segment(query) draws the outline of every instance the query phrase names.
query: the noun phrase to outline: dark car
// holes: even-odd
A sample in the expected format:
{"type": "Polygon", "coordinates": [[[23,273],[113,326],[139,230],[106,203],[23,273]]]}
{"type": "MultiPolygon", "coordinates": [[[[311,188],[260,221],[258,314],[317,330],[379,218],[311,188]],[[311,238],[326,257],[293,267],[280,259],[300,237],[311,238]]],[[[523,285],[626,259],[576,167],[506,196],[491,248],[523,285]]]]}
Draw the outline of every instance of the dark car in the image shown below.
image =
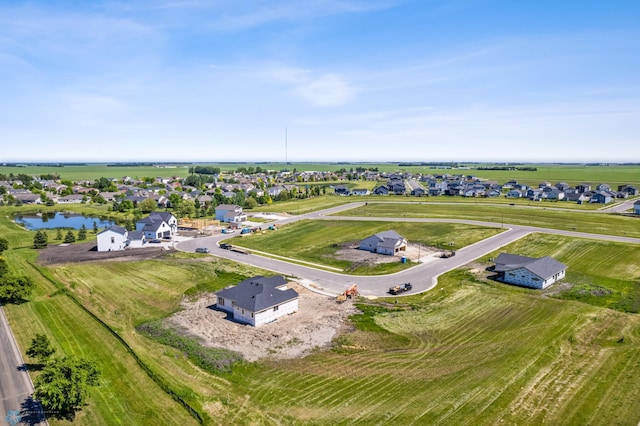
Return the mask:
{"type": "Polygon", "coordinates": [[[227,243],[221,243],[219,246],[220,248],[228,250],[232,248],[232,245],[227,243]]]}
{"type": "Polygon", "coordinates": [[[151,243],[159,243],[163,242],[159,239],[152,239],[147,242],[151,243]]]}
{"type": "Polygon", "coordinates": [[[195,252],[200,253],[208,253],[211,251],[208,248],[204,247],[200,247],[196,248],[195,252]]]}

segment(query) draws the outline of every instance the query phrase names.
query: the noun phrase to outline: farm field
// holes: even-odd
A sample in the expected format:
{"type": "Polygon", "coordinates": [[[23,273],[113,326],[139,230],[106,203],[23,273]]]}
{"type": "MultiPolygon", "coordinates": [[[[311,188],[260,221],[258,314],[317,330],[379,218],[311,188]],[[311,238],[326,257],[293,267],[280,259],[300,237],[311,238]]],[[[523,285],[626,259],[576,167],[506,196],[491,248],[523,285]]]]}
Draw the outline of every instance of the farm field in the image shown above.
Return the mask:
{"type": "MultiPolygon", "coordinates": [[[[561,164],[526,164],[525,167],[536,167],[538,171],[498,170],[477,170],[477,167],[487,166],[483,164],[465,164],[469,169],[441,169],[418,165],[400,166],[396,163],[359,163],[349,164],[327,163],[252,163],[194,163],[190,164],[171,165],[167,167],[139,166],[119,166],[109,167],[105,164],[67,165],[63,167],[37,166],[13,167],[0,165],[0,174],[23,173],[34,175],[57,173],[64,179],[73,180],[94,180],[100,177],[117,177],[130,176],[135,178],[163,176],[172,176],[187,177],[189,166],[195,165],[220,167],[222,171],[233,171],[240,167],[260,167],[267,170],[332,171],[359,167],[377,169],[382,172],[398,172],[403,171],[426,174],[440,174],[444,173],[472,175],[502,183],[512,179],[531,186],[536,186],[541,182],[548,181],[552,183],[565,182],[571,185],[583,183],[606,183],[614,187],[625,184],[640,186],[640,166],[635,165],[631,166],[614,165],[592,166],[561,164]]],[[[364,182],[356,186],[367,186],[364,182]]]]}
{"type": "Polygon", "coordinates": [[[393,273],[411,266],[411,264],[397,262],[380,264],[373,266],[359,266],[347,260],[340,259],[335,253],[347,245],[352,245],[373,234],[392,229],[409,240],[409,243],[419,243],[426,246],[455,250],[500,233],[502,229],[467,225],[439,223],[398,223],[378,222],[318,221],[304,220],[278,229],[278,231],[232,238],[228,242],[248,249],[258,250],[280,256],[340,268],[352,274],[365,275],[393,273]]]}
{"type": "Polygon", "coordinates": [[[446,218],[487,221],[498,223],[524,225],[591,233],[635,237],[640,237],[640,219],[636,217],[588,212],[576,212],[553,209],[543,209],[513,206],[489,206],[465,204],[464,205],[432,204],[376,203],[370,201],[367,206],[363,206],[336,214],[337,216],[408,217],[417,218],[421,217],[446,218]]]}

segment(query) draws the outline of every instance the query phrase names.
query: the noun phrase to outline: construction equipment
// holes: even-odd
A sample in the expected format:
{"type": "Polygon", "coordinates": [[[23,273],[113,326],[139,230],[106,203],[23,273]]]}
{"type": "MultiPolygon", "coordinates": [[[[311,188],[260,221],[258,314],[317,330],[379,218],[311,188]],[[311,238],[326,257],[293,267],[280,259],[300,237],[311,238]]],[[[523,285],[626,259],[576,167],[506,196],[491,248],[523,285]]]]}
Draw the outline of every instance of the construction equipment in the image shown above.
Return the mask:
{"type": "Polygon", "coordinates": [[[403,284],[394,286],[390,288],[388,292],[393,295],[397,295],[404,292],[411,291],[412,287],[411,283],[408,282],[403,284]]]}
{"type": "Polygon", "coordinates": [[[359,294],[357,284],[353,284],[350,288],[346,289],[342,294],[336,297],[336,301],[340,303],[344,302],[348,299],[352,299],[358,296],[359,294]]]}

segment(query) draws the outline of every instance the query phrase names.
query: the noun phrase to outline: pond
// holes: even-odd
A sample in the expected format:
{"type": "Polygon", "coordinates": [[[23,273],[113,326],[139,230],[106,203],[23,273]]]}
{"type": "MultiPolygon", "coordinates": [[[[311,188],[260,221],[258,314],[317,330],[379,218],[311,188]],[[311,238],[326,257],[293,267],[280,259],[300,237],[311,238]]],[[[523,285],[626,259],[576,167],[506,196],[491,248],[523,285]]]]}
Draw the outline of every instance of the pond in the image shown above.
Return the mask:
{"type": "Polygon", "coordinates": [[[100,230],[106,228],[115,224],[115,222],[108,220],[104,220],[97,217],[86,216],[59,212],[50,212],[41,214],[27,215],[17,215],[15,219],[17,223],[21,224],[26,228],[30,230],[50,229],[62,228],[80,230],[83,224],[89,230],[93,229],[94,221],[100,230]]]}

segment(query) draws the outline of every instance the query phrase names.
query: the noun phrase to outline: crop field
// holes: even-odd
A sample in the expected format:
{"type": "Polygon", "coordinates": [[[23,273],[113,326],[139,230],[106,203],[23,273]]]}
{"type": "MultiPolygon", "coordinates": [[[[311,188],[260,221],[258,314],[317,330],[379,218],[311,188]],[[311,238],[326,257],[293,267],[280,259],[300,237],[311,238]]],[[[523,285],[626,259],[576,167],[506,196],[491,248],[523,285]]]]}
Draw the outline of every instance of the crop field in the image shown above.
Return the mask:
{"type": "Polygon", "coordinates": [[[341,246],[347,243],[357,244],[360,240],[379,232],[392,229],[404,236],[412,243],[420,243],[426,246],[451,249],[455,250],[500,233],[502,229],[459,224],[437,223],[410,223],[327,221],[314,221],[304,220],[278,229],[279,231],[234,238],[228,241],[234,245],[300,260],[345,269],[350,273],[366,275],[396,272],[411,266],[410,264],[397,262],[353,269],[350,261],[336,258],[335,253],[341,246]]]}
{"type": "MultiPolygon", "coordinates": [[[[67,165],[63,167],[39,166],[14,167],[0,166],[0,174],[23,173],[34,175],[57,173],[64,179],[73,180],[94,180],[100,177],[109,177],[120,178],[127,176],[135,178],[165,176],[187,177],[188,167],[195,165],[206,165],[218,167],[223,171],[233,171],[241,167],[260,167],[265,170],[334,171],[359,167],[377,169],[382,172],[408,172],[426,174],[440,174],[444,173],[455,174],[472,175],[502,183],[512,179],[531,186],[536,186],[541,182],[547,181],[552,183],[565,182],[571,185],[583,183],[597,184],[606,183],[614,187],[625,184],[640,186],[640,166],[626,166],[618,165],[592,166],[561,164],[527,164],[526,167],[536,167],[537,171],[499,170],[476,170],[483,164],[469,164],[470,169],[440,169],[421,165],[401,166],[396,163],[366,163],[348,164],[326,163],[245,163],[196,163],[192,164],[169,165],[165,167],[143,166],[119,166],[109,167],[105,164],[67,165]]],[[[362,187],[367,183],[358,183],[357,186],[362,187]]]]}
{"type": "Polygon", "coordinates": [[[422,217],[447,218],[487,221],[498,223],[524,225],[591,233],[635,237],[640,237],[640,218],[621,215],[590,212],[576,212],[553,209],[546,209],[512,206],[492,206],[469,204],[459,205],[435,204],[375,203],[371,202],[364,206],[338,213],[341,216],[400,217],[418,218],[422,217]]]}

